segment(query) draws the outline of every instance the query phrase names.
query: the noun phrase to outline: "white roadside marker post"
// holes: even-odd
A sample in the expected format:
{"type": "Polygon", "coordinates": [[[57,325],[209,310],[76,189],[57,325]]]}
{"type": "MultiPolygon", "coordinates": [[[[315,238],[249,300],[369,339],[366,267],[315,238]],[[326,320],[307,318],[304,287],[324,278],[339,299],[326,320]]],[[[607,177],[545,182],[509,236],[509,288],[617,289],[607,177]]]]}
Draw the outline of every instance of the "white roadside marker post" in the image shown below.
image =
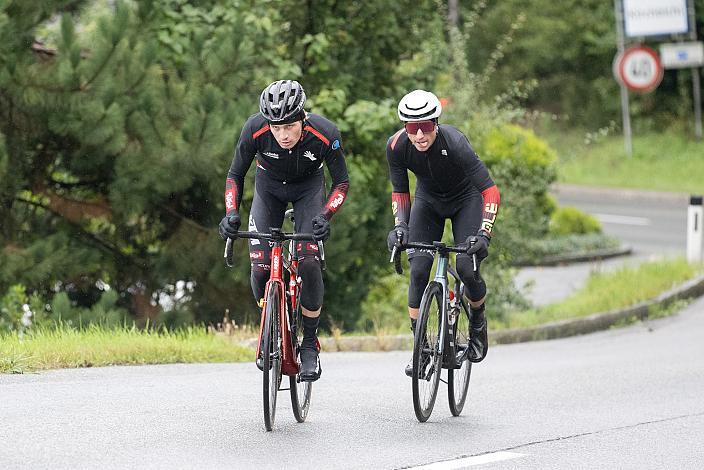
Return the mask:
{"type": "Polygon", "coordinates": [[[692,195],[690,198],[690,204],[688,208],[687,227],[687,260],[690,262],[703,262],[702,254],[704,247],[704,214],[703,197],[692,195]]]}

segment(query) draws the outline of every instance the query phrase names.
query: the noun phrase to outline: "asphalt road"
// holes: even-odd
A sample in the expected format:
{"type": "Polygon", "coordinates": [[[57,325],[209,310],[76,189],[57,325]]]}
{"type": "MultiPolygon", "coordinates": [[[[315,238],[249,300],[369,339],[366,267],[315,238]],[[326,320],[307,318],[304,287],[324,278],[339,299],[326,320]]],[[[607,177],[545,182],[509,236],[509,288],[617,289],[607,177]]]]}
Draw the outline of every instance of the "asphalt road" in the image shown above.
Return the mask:
{"type": "Polygon", "coordinates": [[[534,304],[539,306],[557,302],[583,286],[590,273],[615,269],[625,264],[638,264],[651,258],[686,256],[686,239],[688,195],[680,194],[561,185],[552,190],[561,206],[573,206],[596,217],[601,222],[604,233],[618,238],[623,244],[632,248],[632,256],[591,262],[575,263],[568,266],[548,267],[531,267],[520,269],[515,281],[519,287],[531,282],[531,287],[523,290],[534,304]]]}
{"type": "Polygon", "coordinates": [[[600,188],[586,188],[562,185],[554,191],[560,206],[574,206],[594,216],[601,222],[605,234],[614,236],[631,246],[636,254],[663,254],[684,256],[686,247],[687,211],[689,200],[688,195],[680,194],[600,188]]]}
{"type": "Polygon", "coordinates": [[[0,376],[0,468],[102,468],[218,468],[392,469],[443,462],[430,468],[471,468],[478,462],[487,462],[481,468],[575,469],[588,468],[657,468],[704,469],[704,299],[700,299],[673,317],[580,337],[493,347],[485,361],[474,369],[468,406],[459,418],[450,417],[443,383],[436,408],[428,423],[419,424],[413,415],[410,381],[401,373],[409,352],[323,354],[324,376],[316,383],[308,422],[297,425],[291,413],[287,392],[281,392],[275,429],[265,433],[261,408],[261,375],[253,364],[185,365],[104,368],[54,371],[22,376],[0,376]]]}

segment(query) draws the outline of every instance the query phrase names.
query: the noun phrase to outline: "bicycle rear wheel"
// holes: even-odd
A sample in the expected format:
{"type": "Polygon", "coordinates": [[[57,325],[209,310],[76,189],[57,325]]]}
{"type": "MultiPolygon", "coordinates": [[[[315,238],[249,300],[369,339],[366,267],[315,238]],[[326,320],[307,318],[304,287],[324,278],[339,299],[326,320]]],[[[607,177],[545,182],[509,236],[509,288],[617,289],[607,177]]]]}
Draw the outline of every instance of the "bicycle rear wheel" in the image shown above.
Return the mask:
{"type": "Polygon", "coordinates": [[[281,335],[279,319],[280,305],[279,289],[276,284],[272,284],[267,295],[265,314],[264,329],[262,336],[262,343],[261,352],[263,360],[263,398],[265,427],[268,432],[272,430],[275,418],[277,394],[281,378],[281,335]]]}
{"type": "Polygon", "coordinates": [[[472,363],[468,359],[468,354],[470,334],[470,313],[460,301],[460,310],[454,326],[454,342],[456,350],[456,358],[463,358],[460,368],[448,370],[448,397],[450,410],[453,416],[459,416],[463,409],[466,399],[470,380],[472,363]]]}
{"type": "MultiPolygon", "coordinates": [[[[305,421],[309,408],[312,391],[312,382],[306,381],[298,381],[299,375],[289,377],[290,383],[290,392],[293,411],[294,416],[297,422],[301,423],[305,421]]],[[[292,331],[292,338],[294,342],[294,346],[293,350],[297,358],[303,337],[302,315],[300,305],[292,316],[293,318],[291,323],[292,331]]]]}
{"type": "Polygon", "coordinates": [[[421,422],[425,422],[431,415],[437,395],[441,371],[442,359],[440,339],[440,327],[443,320],[442,311],[442,288],[437,282],[431,282],[426,289],[421,301],[414,339],[412,388],[414,409],[417,419],[421,422]]]}

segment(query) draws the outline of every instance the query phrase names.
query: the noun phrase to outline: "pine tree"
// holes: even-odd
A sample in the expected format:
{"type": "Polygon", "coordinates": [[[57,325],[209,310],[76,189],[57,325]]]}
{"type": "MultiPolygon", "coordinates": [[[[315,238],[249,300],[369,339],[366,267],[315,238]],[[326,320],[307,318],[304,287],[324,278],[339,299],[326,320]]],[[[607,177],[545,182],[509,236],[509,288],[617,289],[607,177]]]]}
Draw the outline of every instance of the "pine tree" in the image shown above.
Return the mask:
{"type": "Polygon", "coordinates": [[[293,67],[266,51],[275,51],[271,18],[277,15],[250,2],[231,1],[228,6],[196,8],[182,1],[115,2],[114,6],[100,9],[102,2],[78,1],[19,1],[1,5],[0,124],[0,199],[3,245],[0,272],[0,293],[18,280],[49,296],[53,290],[67,290],[79,304],[90,304],[96,300],[96,281],[100,279],[122,292],[124,301],[139,317],[156,315],[152,297],[178,280],[195,280],[199,288],[193,294],[192,311],[205,299],[249,298],[247,276],[240,272],[233,294],[223,269],[214,267],[221,249],[214,228],[222,211],[222,186],[238,127],[254,109],[258,92],[280,68],[293,67]],[[38,30],[48,31],[45,41],[39,41],[38,30]]]}

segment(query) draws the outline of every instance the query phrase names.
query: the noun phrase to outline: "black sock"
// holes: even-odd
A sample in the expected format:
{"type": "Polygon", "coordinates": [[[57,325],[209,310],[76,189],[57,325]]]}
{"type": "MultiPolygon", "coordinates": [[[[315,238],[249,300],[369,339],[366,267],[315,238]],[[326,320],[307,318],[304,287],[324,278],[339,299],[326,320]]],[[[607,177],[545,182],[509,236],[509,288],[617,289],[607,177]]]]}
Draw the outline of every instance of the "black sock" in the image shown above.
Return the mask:
{"type": "Polygon", "coordinates": [[[411,328],[411,330],[414,334],[416,327],[417,319],[410,318],[411,328]]]}
{"type": "Polygon", "coordinates": [[[303,315],[302,317],[303,327],[303,340],[302,345],[305,345],[307,347],[316,347],[316,336],[317,330],[319,323],[320,317],[316,317],[314,318],[303,315]]]}
{"type": "Polygon", "coordinates": [[[483,302],[482,305],[476,309],[471,307],[470,308],[472,315],[472,328],[477,329],[481,328],[485,320],[485,305],[483,302]]]}

